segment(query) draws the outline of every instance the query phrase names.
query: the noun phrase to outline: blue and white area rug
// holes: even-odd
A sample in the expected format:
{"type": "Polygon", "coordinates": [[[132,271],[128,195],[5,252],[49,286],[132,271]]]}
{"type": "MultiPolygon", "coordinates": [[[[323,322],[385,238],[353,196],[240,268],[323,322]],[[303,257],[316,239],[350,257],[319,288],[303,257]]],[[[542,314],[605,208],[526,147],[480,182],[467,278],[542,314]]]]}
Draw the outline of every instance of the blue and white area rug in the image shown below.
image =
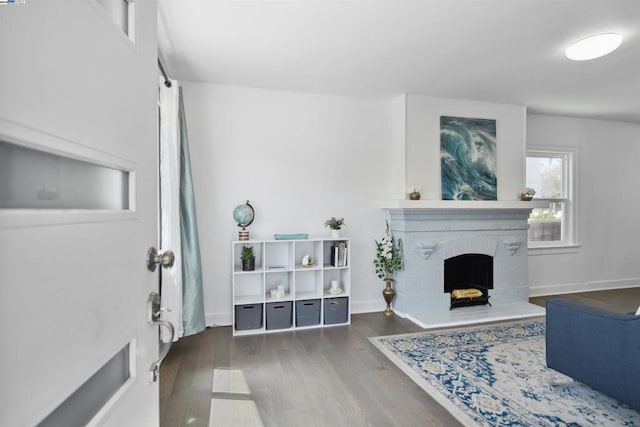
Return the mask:
{"type": "Polygon", "coordinates": [[[514,322],[451,330],[446,330],[370,338],[371,342],[449,412],[466,426],[640,426],[639,413],[600,393],[561,374],[554,373],[554,387],[549,387],[550,372],[545,366],[545,324],[543,319],[524,322],[514,322]]]}

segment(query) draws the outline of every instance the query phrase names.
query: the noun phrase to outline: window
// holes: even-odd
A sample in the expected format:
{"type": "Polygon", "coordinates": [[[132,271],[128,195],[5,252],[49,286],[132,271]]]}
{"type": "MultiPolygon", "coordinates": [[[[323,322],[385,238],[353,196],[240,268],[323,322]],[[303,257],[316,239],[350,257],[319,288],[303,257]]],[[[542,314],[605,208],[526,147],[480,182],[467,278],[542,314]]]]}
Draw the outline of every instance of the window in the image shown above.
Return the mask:
{"type": "Polygon", "coordinates": [[[29,148],[13,144],[0,140],[0,209],[81,209],[122,211],[130,209],[130,191],[131,171],[124,169],[81,160],[68,156],[29,148]]]}
{"type": "Polygon", "coordinates": [[[575,246],[577,241],[576,230],[576,213],[574,196],[575,192],[574,187],[575,163],[576,153],[575,148],[561,147],[531,147],[527,150],[526,163],[526,186],[533,188],[536,192],[534,200],[549,202],[547,207],[533,209],[529,219],[528,241],[530,248],[575,246]]]}

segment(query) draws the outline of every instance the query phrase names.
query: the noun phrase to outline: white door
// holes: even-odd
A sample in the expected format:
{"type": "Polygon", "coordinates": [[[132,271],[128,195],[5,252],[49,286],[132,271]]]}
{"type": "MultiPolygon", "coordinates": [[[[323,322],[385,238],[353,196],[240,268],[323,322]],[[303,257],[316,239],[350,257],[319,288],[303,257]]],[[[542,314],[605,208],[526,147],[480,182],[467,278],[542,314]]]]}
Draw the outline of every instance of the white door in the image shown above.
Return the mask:
{"type": "Polygon", "coordinates": [[[150,379],[149,369],[158,355],[158,327],[147,323],[147,301],[150,293],[157,290],[159,272],[148,272],[145,260],[148,247],[157,245],[157,55],[155,2],[135,2],[135,43],[119,29],[96,1],[79,0],[28,0],[25,4],[0,6],[0,322],[3,331],[0,349],[0,426],[77,425],[151,426],[159,424],[158,384],[150,379]]]}

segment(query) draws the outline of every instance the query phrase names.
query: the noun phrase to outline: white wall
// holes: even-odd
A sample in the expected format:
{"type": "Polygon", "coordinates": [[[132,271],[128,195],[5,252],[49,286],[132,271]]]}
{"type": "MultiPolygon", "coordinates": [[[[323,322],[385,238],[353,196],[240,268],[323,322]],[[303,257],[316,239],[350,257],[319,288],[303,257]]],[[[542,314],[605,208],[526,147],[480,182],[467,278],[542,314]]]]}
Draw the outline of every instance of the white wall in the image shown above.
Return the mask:
{"type": "Polygon", "coordinates": [[[407,146],[406,142],[407,134],[407,95],[404,94],[393,100],[391,105],[392,113],[392,138],[390,142],[391,146],[392,154],[389,160],[391,175],[392,193],[386,196],[391,199],[404,199],[406,195],[406,190],[408,185],[406,182],[406,160],[407,146]]]}
{"type": "Polygon", "coordinates": [[[403,187],[413,184],[422,185],[425,199],[440,199],[439,116],[446,115],[497,119],[498,140],[498,200],[515,200],[524,183],[525,143],[540,145],[576,145],[579,151],[578,195],[580,249],[570,254],[529,255],[529,283],[532,295],[613,287],[634,286],[640,283],[640,265],[634,258],[635,242],[640,230],[636,213],[640,205],[640,192],[633,190],[640,180],[637,161],[640,157],[640,126],[622,123],[527,114],[524,106],[498,104],[405,95],[390,101],[357,99],[186,82],[183,86],[191,148],[203,260],[207,324],[229,324],[231,320],[231,267],[230,242],[237,239],[237,229],[230,214],[235,206],[249,199],[256,209],[256,220],[249,228],[252,238],[271,238],[274,233],[308,233],[312,235],[329,235],[323,223],[330,216],[344,217],[347,225],[342,233],[352,238],[352,299],[354,312],[382,310],[384,306],[380,293],[382,285],[373,270],[374,240],[381,237],[387,215],[376,207],[377,200],[403,197],[403,187]]]}
{"type": "Polygon", "coordinates": [[[422,199],[441,200],[440,149],[440,116],[450,116],[492,119],[496,120],[497,146],[497,174],[498,200],[517,200],[519,192],[524,185],[525,141],[526,129],[526,110],[525,106],[438,98],[415,95],[407,95],[407,128],[406,179],[407,185],[417,185],[423,188],[422,199]]]}
{"type": "Polygon", "coordinates": [[[638,239],[640,235],[640,222],[637,217],[640,207],[640,166],[640,125],[617,122],[528,114],[527,143],[535,145],[561,145],[578,147],[577,193],[579,248],[571,253],[547,255],[533,255],[535,251],[529,251],[529,283],[531,296],[612,288],[616,288],[640,285],[640,266],[638,250],[638,239]]]}
{"type": "Polygon", "coordinates": [[[392,156],[392,108],[389,102],[182,82],[191,152],[203,266],[205,309],[208,324],[231,324],[231,241],[238,238],[238,228],[231,217],[234,206],[249,200],[256,210],[256,219],[248,229],[252,239],[273,238],[273,233],[305,233],[327,236],[331,233],[323,224],[331,216],[344,217],[346,224],[342,234],[352,238],[352,307],[354,312],[380,310],[385,307],[381,293],[384,284],[375,276],[372,262],[375,255],[374,240],[382,237],[386,214],[375,206],[377,200],[391,197],[391,174],[388,161],[392,156]]]}

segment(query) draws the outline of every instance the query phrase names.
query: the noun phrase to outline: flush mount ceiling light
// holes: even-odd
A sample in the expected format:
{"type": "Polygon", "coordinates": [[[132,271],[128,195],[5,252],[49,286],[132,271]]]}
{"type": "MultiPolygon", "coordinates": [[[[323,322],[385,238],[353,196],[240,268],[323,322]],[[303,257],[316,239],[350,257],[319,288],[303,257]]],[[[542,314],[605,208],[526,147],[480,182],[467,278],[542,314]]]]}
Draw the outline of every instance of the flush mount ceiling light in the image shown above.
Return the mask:
{"type": "Polygon", "coordinates": [[[567,58],[578,61],[594,59],[610,53],[620,46],[622,39],[622,35],[615,33],[605,33],[587,37],[572,43],[565,51],[567,58]]]}

